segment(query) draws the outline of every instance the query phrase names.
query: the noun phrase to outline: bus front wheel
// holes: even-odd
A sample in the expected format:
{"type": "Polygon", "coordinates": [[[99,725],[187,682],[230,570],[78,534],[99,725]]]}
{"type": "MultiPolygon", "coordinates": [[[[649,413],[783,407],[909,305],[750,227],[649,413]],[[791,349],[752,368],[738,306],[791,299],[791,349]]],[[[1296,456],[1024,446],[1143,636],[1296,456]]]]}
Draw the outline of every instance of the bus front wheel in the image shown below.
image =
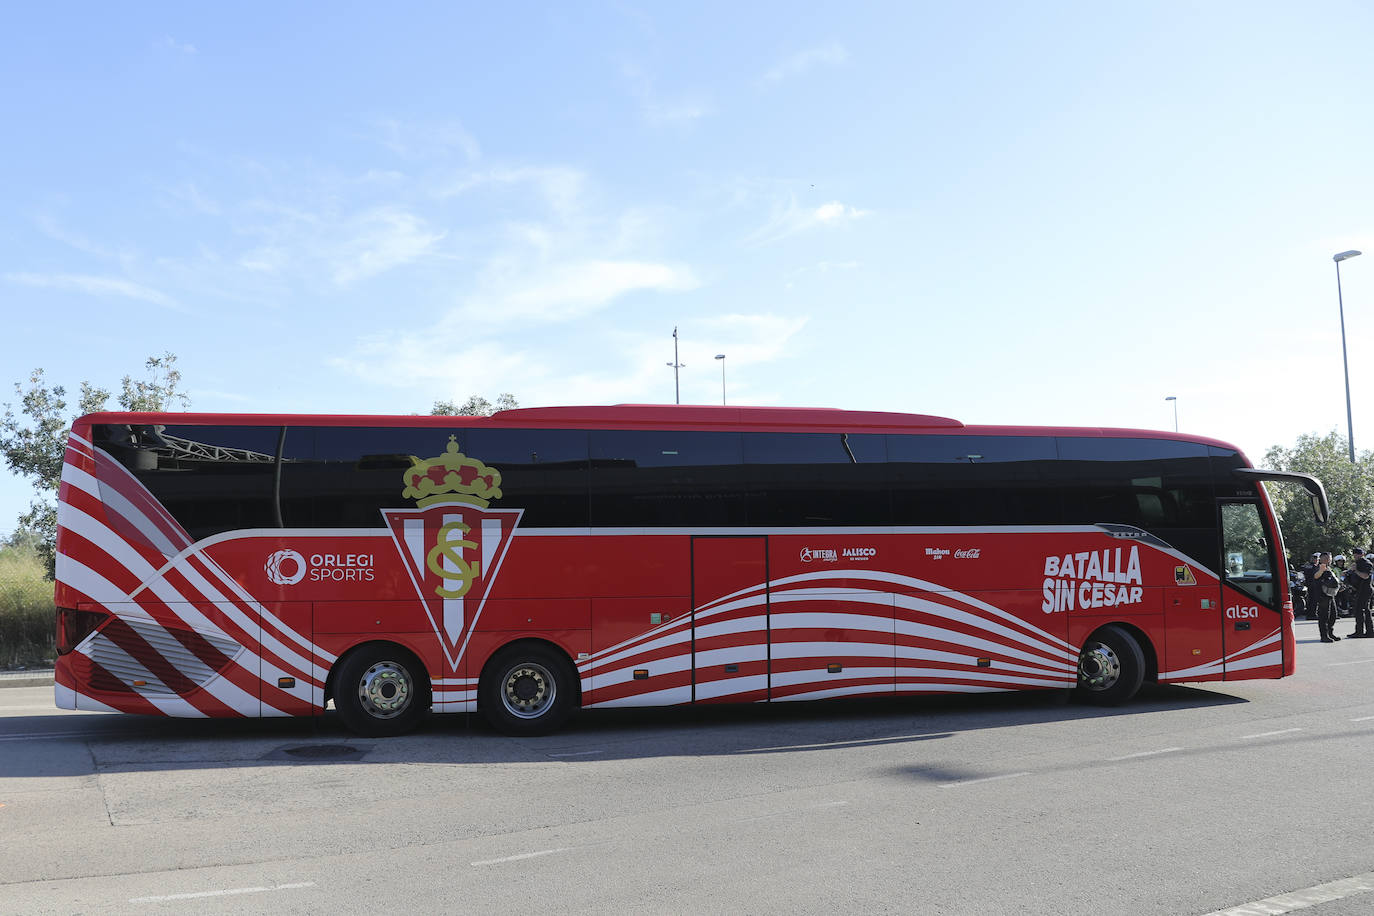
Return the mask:
{"type": "Polygon", "coordinates": [[[485,667],[479,684],[478,707],[483,717],[497,730],[508,735],[527,736],[547,734],[560,726],[572,712],[577,696],[575,672],[560,652],[542,644],[516,644],[498,652],[485,667]]]}
{"type": "Polygon", "coordinates": [[[1143,682],[1145,670],[1144,654],[1137,640],[1125,629],[1112,625],[1098,630],[1085,643],[1079,655],[1077,678],[1077,693],[1083,700],[1096,705],[1118,705],[1127,701],[1136,694],[1143,682]]]}
{"type": "Polygon", "coordinates": [[[426,670],[407,652],[393,645],[376,644],[360,647],[341,663],[333,690],[336,709],[345,725],[357,734],[369,737],[382,737],[404,734],[416,727],[431,705],[426,670]]]}

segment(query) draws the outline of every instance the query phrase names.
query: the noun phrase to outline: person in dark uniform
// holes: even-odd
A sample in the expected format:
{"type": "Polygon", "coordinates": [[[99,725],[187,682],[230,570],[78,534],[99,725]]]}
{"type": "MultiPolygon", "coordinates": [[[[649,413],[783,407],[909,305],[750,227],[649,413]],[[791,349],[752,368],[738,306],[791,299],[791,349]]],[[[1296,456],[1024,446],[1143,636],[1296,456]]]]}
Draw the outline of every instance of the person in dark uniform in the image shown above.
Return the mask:
{"type": "Polygon", "coordinates": [[[1355,630],[1352,636],[1356,638],[1374,638],[1374,626],[1371,622],[1371,599],[1374,595],[1374,582],[1371,582],[1371,574],[1374,574],[1374,566],[1361,549],[1354,550],[1355,560],[1351,571],[1347,577],[1352,587],[1352,613],[1355,619],[1355,630]]]}
{"type": "Polygon", "coordinates": [[[1308,562],[1301,567],[1300,572],[1303,577],[1305,589],[1305,615],[1309,620],[1317,619],[1318,597],[1318,589],[1315,583],[1315,576],[1321,554],[1315,551],[1310,557],[1308,562]]]}
{"type": "Polygon", "coordinates": [[[1340,638],[1333,633],[1336,611],[1334,598],[1340,589],[1341,583],[1332,569],[1332,558],[1330,552],[1324,552],[1320,556],[1312,578],[1312,584],[1315,597],[1321,642],[1338,642],[1340,638]]]}

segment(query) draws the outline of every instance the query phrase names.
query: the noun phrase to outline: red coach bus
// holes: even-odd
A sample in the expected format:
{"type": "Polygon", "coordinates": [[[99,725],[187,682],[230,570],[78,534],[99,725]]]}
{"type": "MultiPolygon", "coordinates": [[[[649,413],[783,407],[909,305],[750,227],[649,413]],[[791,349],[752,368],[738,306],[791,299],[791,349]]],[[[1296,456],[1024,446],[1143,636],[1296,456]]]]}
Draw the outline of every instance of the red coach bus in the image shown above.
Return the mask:
{"type": "Polygon", "coordinates": [[[818,409],[620,406],[515,409],[484,418],[101,413],[77,421],[66,452],[58,515],[56,703],[58,707],[200,717],[321,715],[330,700],[348,727],[371,736],[409,731],[427,711],[479,713],[510,734],[547,733],[577,708],[806,700],[831,697],[1072,688],[1093,703],[1125,702],[1143,683],[1275,678],[1293,673],[1295,646],[1281,540],[1261,479],[1292,479],[1306,487],[1323,521],[1326,496],[1314,478],[1253,469],[1232,445],[1188,435],[1103,429],[975,427],[942,417],[818,409]]]}

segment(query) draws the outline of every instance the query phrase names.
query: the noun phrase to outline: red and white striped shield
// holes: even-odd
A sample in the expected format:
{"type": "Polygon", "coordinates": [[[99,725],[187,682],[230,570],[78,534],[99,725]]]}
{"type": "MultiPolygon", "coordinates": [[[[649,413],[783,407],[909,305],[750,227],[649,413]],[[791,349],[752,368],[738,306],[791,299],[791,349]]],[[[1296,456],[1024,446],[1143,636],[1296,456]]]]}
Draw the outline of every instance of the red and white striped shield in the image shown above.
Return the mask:
{"type": "Polygon", "coordinates": [[[451,666],[456,669],[483,608],[523,511],[481,508],[459,500],[431,505],[422,509],[382,509],[395,544],[404,561],[418,595],[424,605],[451,666]]]}

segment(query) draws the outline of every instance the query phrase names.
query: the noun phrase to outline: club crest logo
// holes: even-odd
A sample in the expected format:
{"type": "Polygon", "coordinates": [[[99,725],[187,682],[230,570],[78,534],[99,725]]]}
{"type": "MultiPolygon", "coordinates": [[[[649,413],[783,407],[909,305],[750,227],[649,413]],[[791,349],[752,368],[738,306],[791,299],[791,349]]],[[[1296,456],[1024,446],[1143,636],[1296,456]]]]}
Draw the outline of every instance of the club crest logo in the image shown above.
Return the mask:
{"type": "Polygon", "coordinates": [[[450,436],[445,453],[429,460],[411,456],[411,465],[404,473],[403,497],[416,500],[417,509],[383,509],[382,514],[452,667],[456,668],[477,622],[523,510],[491,509],[490,502],[502,496],[500,471],[460,452],[456,436],[450,436]]]}

